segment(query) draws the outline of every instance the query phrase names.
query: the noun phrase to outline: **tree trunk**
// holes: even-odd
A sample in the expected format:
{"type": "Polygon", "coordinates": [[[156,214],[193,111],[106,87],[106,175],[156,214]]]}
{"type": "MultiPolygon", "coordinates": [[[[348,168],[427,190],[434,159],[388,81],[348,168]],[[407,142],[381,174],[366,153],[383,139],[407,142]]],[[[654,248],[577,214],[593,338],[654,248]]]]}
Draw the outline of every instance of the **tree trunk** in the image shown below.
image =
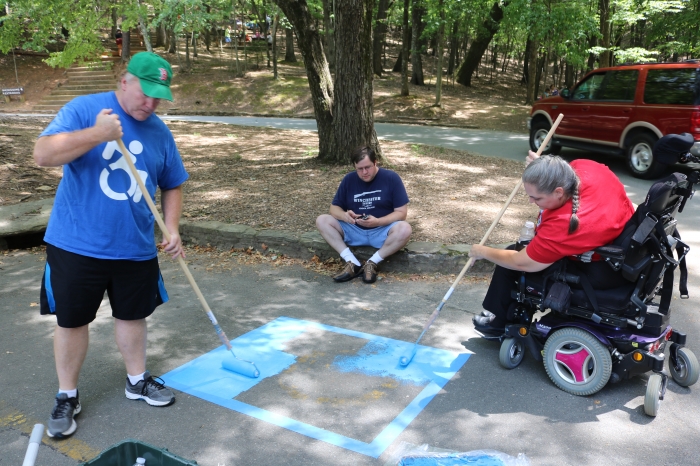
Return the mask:
{"type": "Polygon", "coordinates": [[[403,40],[401,58],[401,71],[402,75],[401,84],[402,82],[401,91],[401,96],[409,96],[408,77],[408,64],[410,35],[409,24],[409,16],[410,0],[404,0],[403,23],[403,40]]]}
{"type": "Polygon", "coordinates": [[[424,85],[424,78],[421,53],[425,42],[421,37],[425,24],[422,19],[426,11],[422,0],[413,0],[412,17],[412,35],[411,62],[412,68],[411,83],[417,85],[424,85]]]}
{"type": "MultiPolygon", "coordinates": [[[[145,20],[142,16],[139,16],[139,29],[143,38],[144,44],[148,52],[153,52],[150,39],[150,35],[145,20]]],[[[142,0],[138,0],[139,5],[142,5],[142,0]]]]}
{"type": "Polygon", "coordinates": [[[155,46],[156,48],[161,47],[167,48],[166,39],[165,27],[164,24],[161,24],[156,27],[156,41],[155,46]]]}
{"type": "MultiPolygon", "coordinates": [[[[589,53],[589,55],[587,63],[587,71],[589,71],[593,69],[594,68],[596,56],[592,53],[589,53]]],[[[593,35],[589,38],[589,48],[595,47],[597,44],[597,37],[593,35]]]]}
{"type": "Polygon", "coordinates": [[[532,105],[536,99],[536,87],[537,65],[536,67],[539,44],[537,40],[530,40],[530,47],[528,51],[528,64],[529,62],[527,85],[527,90],[526,105],[532,105]]]}
{"type": "Polygon", "coordinates": [[[506,73],[510,58],[511,48],[511,39],[509,36],[503,55],[503,60],[501,70],[502,73],[506,73]]]}
{"type": "Polygon", "coordinates": [[[450,53],[447,72],[448,75],[452,75],[454,72],[456,67],[458,50],[459,50],[459,41],[457,36],[459,27],[459,20],[455,20],[450,38],[450,53]]]}
{"type": "MultiPolygon", "coordinates": [[[[402,32],[402,46],[398,53],[397,59],[392,69],[392,72],[402,72],[403,49],[403,41],[404,37],[402,32]]],[[[409,38],[408,44],[408,48],[410,51],[411,43],[411,38],[412,36],[411,29],[409,26],[408,38],[409,38]]]]}
{"type": "Polygon", "coordinates": [[[337,20],[334,9],[335,5],[335,0],[323,0],[323,13],[324,33],[323,37],[325,46],[325,52],[330,69],[335,71],[336,63],[336,38],[334,29],[337,20]]]}
{"type": "MultiPolygon", "coordinates": [[[[208,23],[204,28],[205,44],[206,51],[211,54],[210,46],[211,42],[211,38],[210,31],[215,30],[213,24],[208,23]]],[[[208,4],[205,5],[206,9],[207,15],[211,14],[211,6],[208,4]]]]}
{"type": "Polygon", "coordinates": [[[521,79],[521,84],[529,84],[529,66],[530,50],[532,46],[532,42],[529,36],[526,41],[526,46],[524,54],[523,65],[523,73],[521,79]]]}
{"type": "Polygon", "coordinates": [[[392,72],[402,72],[402,63],[403,51],[401,48],[398,53],[397,59],[392,69],[392,72]]]}
{"type": "Polygon", "coordinates": [[[130,44],[130,29],[122,30],[122,52],[121,61],[124,63],[128,63],[131,57],[130,44]]]}
{"type": "Polygon", "coordinates": [[[539,96],[539,88],[541,79],[543,74],[545,74],[545,79],[547,74],[543,72],[543,68],[546,68],[547,64],[547,52],[545,52],[544,56],[538,59],[537,62],[535,82],[535,87],[534,92],[535,96],[539,96]]]}
{"type": "Polygon", "coordinates": [[[381,157],[381,151],[374,128],[373,113],[373,93],[372,20],[375,0],[344,0],[336,3],[336,50],[337,54],[335,80],[334,133],[337,147],[335,152],[327,155],[324,160],[340,163],[347,162],[353,150],[361,146],[368,145],[381,157]]]}
{"type": "MultiPolygon", "coordinates": [[[[600,46],[606,48],[606,49],[610,47],[611,30],[609,17],[610,15],[610,4],[609,0],[599,0],[600,31],[602,37],[600,46]]],[[[606,50],[599,55],[599,67],[606,67],[610,66],[611,60],[611,50],[606,50]]]]}
{"type": "Polygon", "coordinates": [[[385,39],[387,27],[386,19],[387,17],[387,7],[390,0],[379,0],[376,22],[373,41],[373,71],[377,76],[381,76],[383,72],[382,55],[382,49],[385,39]]]}
{"type": "Polygon", "coordinates": [[[319,145],[319,159],[329,159],[348,154],[338,154],[333,128],[333,118],[334,88],[328,63],[322,45],[321,36],[312,19],[306,0],[274,0],[294,27],[297,35],[299,49],[302,56],[307,74],[318,131],[319,145]]]}
{"type": "Polygon", "coordinates": [[[565,61],[565,81],[564,83],[566,87],[570,89],[573,86],[574,82],[574,66],[569,63],[569,61],[565,61]]]}
{"type": "Polygon", "coordinates": [[[285,29],[286,48],[285,53],[285,62],[294,63],[297,61],[294,50],[294,29],[285,29]]]}
{"type": "Polygon", "coordinates": [[[439,0],[439,4],[438,9],[440,17],[440,23],[437,36],[437,42],[436,46],[437,60],[436,87],[436,99],[435,106],[441,106],[442,80],[443,56],[443,43],[445,24],[444,0],[439,0]]]}
{"type": "MultiPolygon", "coordinates": [[[[111,27],[111,34],[110,36],[113,40],[115,37],[117,28],[118,16],[116,8],[112,8],[111,13],[111,18],[112,22],[111,27]]],[[[9,8],[9,3],[6,3],[6,4],[5,8],[0,9],[0,16],[4,16],[6,13],[6,9],[9,8]]]]}
{"type": "Polygon", "coordinates": [[[173,29],[170,29],[168,33],[169,40],[169,44],[168,53],[172,54],[176,53],[176,35],[173,29]]]}
{"type": "Polygon", "coordinates": [[[279,14],[275,14],[273,21],[272,28],[272,47],[273,73],[273,79],[278,80],[278,70],[277,49],[277,42],[276,38],[277,34],[277,29],[279,21],[279,14]]]}
{"type": "Polygon", "coordinates": [[[185,52],[186,50],[185,70],[189,70],[190,68],[190,62],[189,41],[189,35],[186,31],[185,34],[185,41],[186,47],[185,52]]]}
{"type": "Polygon", "coordinates": [[[482,57],[493,37],[498,31],[504,13],[498,2],[495,2],[490,10],[488,18],[484,22],[480,30],[470,47],[464,62],[458,71],[457,82],[465,86],[471,86],[472,75],[477,68],[480,62],[482,57]]]}

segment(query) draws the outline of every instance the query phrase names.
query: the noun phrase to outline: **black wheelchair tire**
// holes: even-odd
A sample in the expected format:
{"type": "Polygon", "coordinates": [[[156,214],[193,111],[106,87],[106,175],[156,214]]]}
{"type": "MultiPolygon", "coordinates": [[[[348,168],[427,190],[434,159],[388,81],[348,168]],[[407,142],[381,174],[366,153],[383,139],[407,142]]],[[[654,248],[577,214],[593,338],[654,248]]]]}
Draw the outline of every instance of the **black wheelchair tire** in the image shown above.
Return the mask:
{"type": "Polygon", "coordinates": [[[521,341],[511,338],[505,338],[501,344],[499,355],[499,361],[502,367],[510,370],[518,367],[524,358],[525,348],[521,341]]]}

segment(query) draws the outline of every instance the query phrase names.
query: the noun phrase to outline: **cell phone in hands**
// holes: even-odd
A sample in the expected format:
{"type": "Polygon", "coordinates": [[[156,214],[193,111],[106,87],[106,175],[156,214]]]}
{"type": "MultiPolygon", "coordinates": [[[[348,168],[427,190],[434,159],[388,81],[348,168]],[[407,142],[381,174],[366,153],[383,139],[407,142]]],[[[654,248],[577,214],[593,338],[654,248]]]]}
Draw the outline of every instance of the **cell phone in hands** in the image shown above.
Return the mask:
{"type": "Polygon", "coordinates": [[[362,220],[366,220],[370,217],[366,214],[363,214],[358,218],[362,220]]]}

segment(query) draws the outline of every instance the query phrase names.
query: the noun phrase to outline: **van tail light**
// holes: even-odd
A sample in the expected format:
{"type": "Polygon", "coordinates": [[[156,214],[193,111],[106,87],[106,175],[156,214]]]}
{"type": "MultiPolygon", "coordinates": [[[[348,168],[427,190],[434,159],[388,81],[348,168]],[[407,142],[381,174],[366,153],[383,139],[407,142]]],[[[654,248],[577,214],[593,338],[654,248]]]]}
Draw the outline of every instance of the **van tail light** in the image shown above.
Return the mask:
{"type": "Polygon", "coordinates": [[[695,110],[691,117],[691,133],[696,141],[700,141],[700,110],[695,110]]]}

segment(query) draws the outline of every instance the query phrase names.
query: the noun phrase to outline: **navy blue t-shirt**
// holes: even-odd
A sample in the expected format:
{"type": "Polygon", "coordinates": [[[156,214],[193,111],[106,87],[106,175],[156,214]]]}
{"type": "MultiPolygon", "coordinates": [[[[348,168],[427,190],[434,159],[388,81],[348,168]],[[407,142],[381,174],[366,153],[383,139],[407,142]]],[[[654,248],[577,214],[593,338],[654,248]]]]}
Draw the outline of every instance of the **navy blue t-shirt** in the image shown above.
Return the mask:
{"type": "Polygon", "coordinates": [[[398,174],[390,170],[379,168],[378,172],[374,179],[368,183],[363,181],[356,172],[351,172],[343,178],[334,198],[332,204],[340,207],[344,210],[351,210],[357,214],[365,214],[380,218],[394,212],[395,208],[401,207],[409,203],[409,199],[402,181],[398,174]]]}

